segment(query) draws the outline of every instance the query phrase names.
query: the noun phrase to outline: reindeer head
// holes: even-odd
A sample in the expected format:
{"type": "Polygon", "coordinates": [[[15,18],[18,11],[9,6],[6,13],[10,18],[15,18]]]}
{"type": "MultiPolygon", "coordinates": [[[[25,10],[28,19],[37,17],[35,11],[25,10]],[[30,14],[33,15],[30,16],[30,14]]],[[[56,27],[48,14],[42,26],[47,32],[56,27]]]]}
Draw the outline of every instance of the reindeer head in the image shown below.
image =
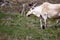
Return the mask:
{"type": "Polygon", "coordinates": [[[30,11],[27,12],[26,16],[29,16],[33,13],[33,9],[31,7],[30,11]]]}

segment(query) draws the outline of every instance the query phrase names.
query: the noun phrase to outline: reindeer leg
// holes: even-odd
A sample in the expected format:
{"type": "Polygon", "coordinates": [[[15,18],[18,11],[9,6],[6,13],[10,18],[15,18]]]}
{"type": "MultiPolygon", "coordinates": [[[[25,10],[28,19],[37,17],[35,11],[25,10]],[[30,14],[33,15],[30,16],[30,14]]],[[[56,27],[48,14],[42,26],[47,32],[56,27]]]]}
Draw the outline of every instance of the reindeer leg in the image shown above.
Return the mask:
{"type": "Polygon", "coordinates": [[[45,16],[43,16],[44,24],[45,29],[47,26],[47,15],[45,16]]]}
{"type": "Polygon", "coordinates": [[[55,27],[56,29],[58,25],[59,27],[60,23],[59,25],[60,21],[59,19],[57,20],[56,21],[55,27]]]}
{"type": "Polygon", "coordinates": [[[46,29],[47,26],[47,19],[44,19],[44,25],[46,29]]]}
{"type": "Polygon", "coordinates": [[[43,26],[42,19],[40,19],[40,24],[41,30],[43,26]]]}

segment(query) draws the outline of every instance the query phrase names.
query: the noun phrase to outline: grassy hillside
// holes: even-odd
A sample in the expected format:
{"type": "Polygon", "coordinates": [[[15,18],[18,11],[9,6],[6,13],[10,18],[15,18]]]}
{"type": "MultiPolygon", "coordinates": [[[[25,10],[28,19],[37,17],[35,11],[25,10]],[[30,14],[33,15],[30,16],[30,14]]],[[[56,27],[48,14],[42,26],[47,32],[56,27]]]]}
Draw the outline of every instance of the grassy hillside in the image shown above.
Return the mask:
{"type": "Polygon", "coordinates": [[[42,29],[44,30],[40,29],[39,24],[40,26],[39,21],[40,20],[36,17],[35,16],[27,17],[23,14],[15,13],[9,13],[11,12],[8,13],[4,12],[0,12],[0,40],[60,40],[60,28],[58,26],[56,29],[53,25],[53,27],[49,27],[46,29],[42,29]]]}

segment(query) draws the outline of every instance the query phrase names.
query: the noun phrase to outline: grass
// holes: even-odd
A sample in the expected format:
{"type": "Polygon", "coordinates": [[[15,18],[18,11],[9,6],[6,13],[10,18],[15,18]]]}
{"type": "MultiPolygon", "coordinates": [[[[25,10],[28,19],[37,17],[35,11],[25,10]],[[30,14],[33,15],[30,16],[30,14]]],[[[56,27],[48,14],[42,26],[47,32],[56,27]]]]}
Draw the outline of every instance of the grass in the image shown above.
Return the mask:
{"type": "MultiPolygon", "coordinates": [[[[27,17],[26,16],[22,14],[23,15],[19,14],[6,14],[6,17],[4,16],[3,19],[5,17],[5,18],[8,17],[8,18],[11,17],[11,20],[6,20],[8,21],[2,20],[0,21],[0,25],[2,22],[5,22],[4,26],[3,24],[1,25],[0,26],[0,37],[1,39],[0,40],[60,40],[60,28],[59,27],[55,28],[54,26],[52,27],[48,27],[47,29],[43,29],[43,30],[39,28],[39,19],[36,17],[35,16],[27,17]],[[9,26],[8,24],[9,22],[9,26]],[[8,22],[8,23],[7,24],[7,22],[8,22]],[[6,24],[6,25],[5,26],[5,24],[6,24]]],[[[4,15],[5,15],[5,13],[3,13],[4,15]]],[[[0,20],[1,19],[3,18],[0,18],[0,20]]],[[[2,12],[0,13],[2,14],[2,12]]],[[[2,15],[0,16],[2,17],[2,15]]]]}

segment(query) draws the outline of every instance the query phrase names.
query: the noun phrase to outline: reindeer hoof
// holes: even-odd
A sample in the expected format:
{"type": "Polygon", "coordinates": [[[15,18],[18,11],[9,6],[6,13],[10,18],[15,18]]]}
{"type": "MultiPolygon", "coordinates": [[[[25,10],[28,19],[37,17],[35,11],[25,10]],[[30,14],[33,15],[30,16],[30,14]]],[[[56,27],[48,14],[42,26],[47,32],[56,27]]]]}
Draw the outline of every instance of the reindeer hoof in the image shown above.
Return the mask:
{"type": "Polygon", "coordinates": [[[42,29],[45,29],[45,26],[43,24],[42,29]]]}
{"type": "Polygon", "coordinates": [[[41,28],[41,29],[45,29],[45,28],[44,24],[41,28]]]}

